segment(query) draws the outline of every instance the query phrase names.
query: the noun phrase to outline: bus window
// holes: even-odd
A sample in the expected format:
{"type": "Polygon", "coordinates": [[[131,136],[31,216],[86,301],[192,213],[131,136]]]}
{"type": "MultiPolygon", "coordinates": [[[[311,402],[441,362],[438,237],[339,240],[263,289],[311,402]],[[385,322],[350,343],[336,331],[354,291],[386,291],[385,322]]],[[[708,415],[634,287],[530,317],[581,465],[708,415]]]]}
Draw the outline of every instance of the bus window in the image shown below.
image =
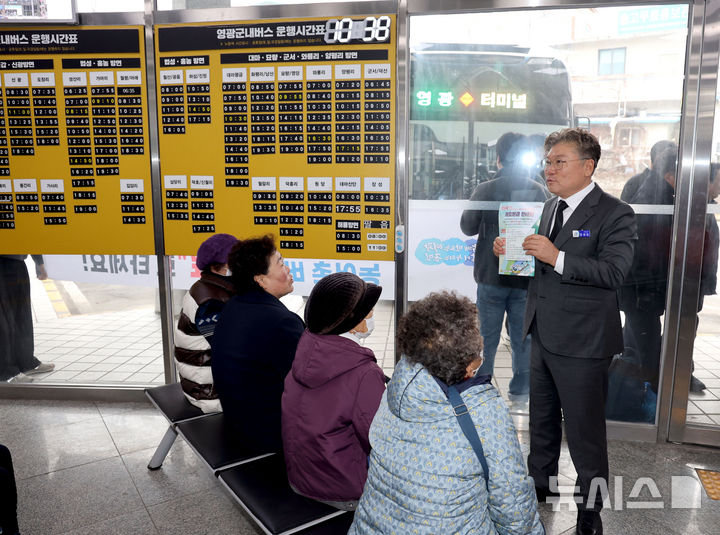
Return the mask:
{"type": "Polygon", "coordinates": [[[496,170],[495,153],[491,148],[499,136],[508,131],[517,131],[528,134],[545,134],[572,124],[572,109],[569,76],[563,62],[556,58],[531,55],[529,49],[515,46],[500,46],[421,43],[411,50],[411,79],[410,122],[411,136],[410,159],[413,172],[411,199],[466,199],[477,184],[492,177],[496,170]],[[428,159],[428,142],[435,146],[428,159]],[[425,161],[425,166],[414,165],[417,160],[425,161]],[[419,138],[432,141],[416,143],[419,138]]]}

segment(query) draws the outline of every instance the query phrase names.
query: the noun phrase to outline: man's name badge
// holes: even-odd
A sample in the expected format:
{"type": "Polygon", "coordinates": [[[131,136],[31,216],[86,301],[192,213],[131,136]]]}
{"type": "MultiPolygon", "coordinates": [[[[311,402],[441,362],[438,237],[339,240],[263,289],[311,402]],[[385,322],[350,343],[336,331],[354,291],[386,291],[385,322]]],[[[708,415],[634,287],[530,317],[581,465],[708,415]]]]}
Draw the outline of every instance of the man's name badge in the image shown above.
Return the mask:
{"type": "Polygon", "coordinates": [[[589,230],[573,230],[571,235],[575,238],[589,238],[591,234],[589,230]]]}

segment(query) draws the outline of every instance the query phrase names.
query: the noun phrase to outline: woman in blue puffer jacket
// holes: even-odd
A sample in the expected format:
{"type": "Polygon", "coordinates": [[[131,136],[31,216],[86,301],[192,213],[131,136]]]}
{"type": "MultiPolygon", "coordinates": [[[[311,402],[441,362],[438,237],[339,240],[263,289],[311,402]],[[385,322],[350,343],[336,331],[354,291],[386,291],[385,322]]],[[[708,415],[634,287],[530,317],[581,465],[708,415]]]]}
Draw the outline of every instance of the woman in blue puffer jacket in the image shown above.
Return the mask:
{"type": "Polygon", "coordinates": [[[371,456],[368,477],[349,535],[366,535],[527,534],[540,535],[544,533],[537,509],[537,501],[532,480],[527,474],[514,426],[506,405],[490,382],[490,376],[474,376],[482,361],[481,354],[482,340],[478,330],[475,306],[469,299],[446,292],[431,294],[413,305],[399,323],[398,347],[404,355],[397,366],[370,429],[371,456]],[[479,459],[461,429],[446,395],[448,385],[455,385],[468,409],[482,443],[489,470],[487,486],[479,459]]]}

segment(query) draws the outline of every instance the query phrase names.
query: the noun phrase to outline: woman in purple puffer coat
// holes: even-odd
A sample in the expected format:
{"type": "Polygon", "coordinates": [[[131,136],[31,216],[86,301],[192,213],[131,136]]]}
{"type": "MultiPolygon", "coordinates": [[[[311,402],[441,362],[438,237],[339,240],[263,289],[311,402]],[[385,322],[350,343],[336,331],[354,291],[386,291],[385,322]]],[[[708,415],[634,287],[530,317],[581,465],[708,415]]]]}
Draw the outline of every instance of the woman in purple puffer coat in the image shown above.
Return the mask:
{"type": "Polygon", "coordinates": [[[362,342],[374,328],[373,310],[383,288],[367,283],[352,273],[334,273],[320,280],[313,289],[306,304],[305,317],[307,328],[300,339],[291,371],[286,377],[282,405],[282,437],[290,485],[297,493],[344,510],[354,510],[367,478],[367,458],[370,452],[368,432],[385,388],[385,377],[371,350],[362,346],[362,342]]]}

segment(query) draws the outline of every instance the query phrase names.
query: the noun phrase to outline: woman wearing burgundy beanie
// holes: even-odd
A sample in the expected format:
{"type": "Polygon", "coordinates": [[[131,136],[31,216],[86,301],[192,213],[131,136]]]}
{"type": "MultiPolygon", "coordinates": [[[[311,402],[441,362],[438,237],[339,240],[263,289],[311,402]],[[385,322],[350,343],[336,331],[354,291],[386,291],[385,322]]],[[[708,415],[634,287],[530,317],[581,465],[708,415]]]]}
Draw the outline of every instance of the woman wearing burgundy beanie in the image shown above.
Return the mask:
{"type": "Polygon", "coordinates": [[[291,371],[286,377],[282,405],[282,430],[284,450],[290,485],[297,493],[344,510],[354,510],[367,478],[367,458],[370,452],[368,432],[385,388],[385,377],[371,350],[359,344],[372,332],[374,325],[373,310],[383,288],[374,284],[366,283],[353,273],[333,273],[320,280],[313,289],[306,304],[305,317],[307,328],[300,339],[291,371]]]}
{"type": "Polygon", "coordinates": [[[219,397],[214,387],[211,365],[213,335],[221,313],[225,305],[236,292],[230,277],[231,273],[228,266],[229,252],[238,240],[234,236],[227,234],[215,234],[203,242],[199,247],[196,259],[196,265],[201,271],[200,279],[195,282],[183,298],[182,306],[174,334],[174,355],[182,389],[188,401],[207,413],[222,411],[219,397]]]}

